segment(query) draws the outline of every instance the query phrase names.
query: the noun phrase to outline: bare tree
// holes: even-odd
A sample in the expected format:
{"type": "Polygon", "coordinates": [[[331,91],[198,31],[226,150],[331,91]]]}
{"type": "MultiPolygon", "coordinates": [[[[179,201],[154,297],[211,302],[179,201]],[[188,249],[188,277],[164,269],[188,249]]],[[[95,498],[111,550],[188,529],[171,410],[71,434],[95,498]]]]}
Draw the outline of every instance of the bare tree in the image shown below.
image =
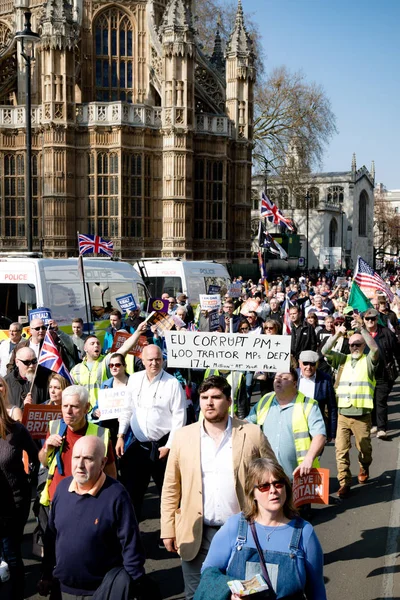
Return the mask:
{"type": "Polygon", "coordinates": [[[400,235],[400,215],[395,212],[391,204],[387,199],[386,190],[382,188],[375,191],[374,198],[374,215],[375,235],[374,244],[379,252],[391,251],[397,253],[399,249],[400,235]]]}

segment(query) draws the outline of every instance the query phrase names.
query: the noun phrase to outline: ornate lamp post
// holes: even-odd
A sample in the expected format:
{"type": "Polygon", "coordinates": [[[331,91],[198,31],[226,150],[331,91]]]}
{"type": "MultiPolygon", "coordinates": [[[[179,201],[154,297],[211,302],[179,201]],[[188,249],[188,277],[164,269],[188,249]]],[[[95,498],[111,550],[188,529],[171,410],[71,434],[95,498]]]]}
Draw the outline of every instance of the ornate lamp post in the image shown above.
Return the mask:
{"type": "Polygon", "coordinates": [[[31,30],[31,12],[25,12],[25,22],[23,31],[17,32],[14,38],[21,43],[21,55],[24,59],[25,63],[25,81],[26,87],[25,91],[26,95],[25,111],[26,125],[26,153],[25,186],[26,218],[27,232],[27,248],[28,252],[32,252],[33,247],[32,238],[32,211],[33,204],[32,199],[32,139],[31,116],[31,65],[34,58],[34,45],[40,41],[40,36],[31,30]]]}

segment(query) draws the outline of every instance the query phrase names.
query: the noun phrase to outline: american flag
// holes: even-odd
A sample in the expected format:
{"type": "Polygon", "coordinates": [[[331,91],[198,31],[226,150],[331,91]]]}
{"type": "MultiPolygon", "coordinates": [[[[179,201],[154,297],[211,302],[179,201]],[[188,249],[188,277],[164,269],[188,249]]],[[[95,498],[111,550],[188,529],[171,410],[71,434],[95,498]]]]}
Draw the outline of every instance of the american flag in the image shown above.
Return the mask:
{"type": "Polygon", "coordinates": [[[388,297],[391,303],[393,300],[395,295],[391,292],[390,288],[384,281],[372,268],[364,259],[358,256],[357,261],[357,265],[355,270],[353,279],[360,288],[378,290],[384,292],[388,297]]]}
{"type": "Polygon", "coordinates": [[[276,225],[281,224],[285,225],[289,229],[293,232],[294,228],[291,219],[285,217],[281,212],[276,204],[272,202],[263,191],[261,194],[261,207],[260,211],[263,218],[267,218],[276,225]]]}
{"type": "Polygon", "coordinates": [[[47,330],[39,356],[38,360],[38,364],[60,375],[72,384],[74,383],[68,370],[65,366],[58,350],[50,334],[49,330],[47,330]]]}
{"type": "Polygon", "coordinates": [[[291,335],[291,323],[289,314],[289,310],[291,306],[290,302],[288,298],[286,298],[284,307],[283,324],[283,329],[282,334],[285,335],[291,335]]]}
{"type": "Polygon", "coordinates": [[[78,238],[79,250],[79,254],[82,255],[89,253],[100,253],[105,254],[109,256],[113,256],[113,242],[104,240],[104,239],[97,235],[79,234],[78,238]]]}

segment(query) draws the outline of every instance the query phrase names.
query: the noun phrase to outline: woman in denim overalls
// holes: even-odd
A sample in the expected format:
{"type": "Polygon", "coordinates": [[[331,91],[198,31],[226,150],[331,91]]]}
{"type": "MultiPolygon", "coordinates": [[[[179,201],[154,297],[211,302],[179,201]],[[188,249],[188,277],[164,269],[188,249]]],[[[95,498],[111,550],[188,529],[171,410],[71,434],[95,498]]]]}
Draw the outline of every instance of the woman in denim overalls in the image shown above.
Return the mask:
{"type": "MultiPolygon", "coordinates": [[[[326,594],[323,578],[323,552],[313,528],[309,523],[298,517],[292,501],[292,491],[290,482],[280,465],[268,459],[261,458],[253,461],[250,465],[245,484],[245,507],[243,512],[230,518],[214,537],[208,554],[203,566],[202,572],[211,567],[216,567],[230,579],[248,580],[257,574],[262,574],[259,555],[251,528],[253,523],[263,554],[268,575],[273,588],[272,596],[278,599],[302,600],[305,594],[308,600],[326,600],[326,594]]],[[[232,594],[232,600],[238,600],[239,596],[232,594]]]]}

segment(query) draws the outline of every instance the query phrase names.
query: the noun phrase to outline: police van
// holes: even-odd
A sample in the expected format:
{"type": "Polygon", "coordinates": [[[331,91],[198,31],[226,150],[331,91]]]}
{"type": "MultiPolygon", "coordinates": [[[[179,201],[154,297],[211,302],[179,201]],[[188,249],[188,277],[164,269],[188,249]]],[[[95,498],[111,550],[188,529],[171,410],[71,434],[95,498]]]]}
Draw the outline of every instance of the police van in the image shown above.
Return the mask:
{"type": "Polygon", "coordinates": [[[81,317],[85,323],[89,320],[94,324],[94,328],[101,331],[106,328],[110,311],[115,308],[119,308],[116,298],[132,292],[137,304],[146,307],[148,297],[148,293],[141,277],[128,263],[105,259],[83,259],[84,285],[78,258],[58,259],[41,258],[41,254],[31,253],[22,254],[16,253],[0,253],[0,329],[6,329],[11,322],[28,323],[29,310],[44,307],[50,310],[52,318],[56,320],[63,330],[70,333],[72,318],[81,317]]]}
{"type": "Polygon", "coordinates": [[[225,266],[214,261],[185,261],[178,259],[173,260],[169,259],[153,258],[147,258],[135,263],[134,267],[141,275],[147,286],[152,297],[160,297],[162,293],[167,293],[175,298],[178,293],[184,293],[188,296],[190,304],[197,304],[199,301],[199,294],[207,294],[210,285],[219,286],[221,294],[225,294],[231,281],[229,274],[225,266]]]}

